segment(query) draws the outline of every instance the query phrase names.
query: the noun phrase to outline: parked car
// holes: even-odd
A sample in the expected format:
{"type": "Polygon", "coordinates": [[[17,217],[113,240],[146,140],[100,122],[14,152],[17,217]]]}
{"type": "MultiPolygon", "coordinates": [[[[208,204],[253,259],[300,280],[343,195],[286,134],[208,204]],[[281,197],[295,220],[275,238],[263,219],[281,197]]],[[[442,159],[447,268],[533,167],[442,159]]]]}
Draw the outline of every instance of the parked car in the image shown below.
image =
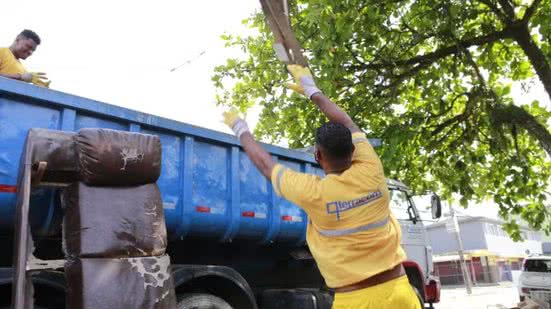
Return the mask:
{"type": "Polygon", "coordinates": [[[551,299],[551,256],[531,256],[524,259],[522,270],[519,277],[518,288],[521,302],[527,298],[540,298],[551,299]]]}

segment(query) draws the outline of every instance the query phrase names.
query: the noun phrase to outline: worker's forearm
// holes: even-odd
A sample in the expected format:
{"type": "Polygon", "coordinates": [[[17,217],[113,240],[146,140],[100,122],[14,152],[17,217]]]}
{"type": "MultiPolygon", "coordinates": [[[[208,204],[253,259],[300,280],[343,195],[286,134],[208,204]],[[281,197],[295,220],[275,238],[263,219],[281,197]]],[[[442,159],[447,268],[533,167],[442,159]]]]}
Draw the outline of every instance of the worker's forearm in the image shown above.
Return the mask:
{"type": "Polygon", "coordinates": [[[338,106],[322,93],[319,92],[312,95],[311,99],[320,109],[327,117],[331,122],[339,123],[345,126],[350,129],[352,133],[356,132],[360,132],[360,130],[356,124],[352,121],[351,117],[338,106]]]}
{"type": "Polygon", "coordinates": [[[246,132],[241,135],[240,140],[243,147],[246,153],[255,166],[257,167],[264,176],[270,180],[272,171],[276,163],[273,160],[271,156],[254,138],[250,132],[246,132]]]}
{"type": "Polygon", "coordinates": [[[12,79],[18,80],[22,80],[22,78],[21,74],[6,74],[0,73],[0,76],[12,79]]]}

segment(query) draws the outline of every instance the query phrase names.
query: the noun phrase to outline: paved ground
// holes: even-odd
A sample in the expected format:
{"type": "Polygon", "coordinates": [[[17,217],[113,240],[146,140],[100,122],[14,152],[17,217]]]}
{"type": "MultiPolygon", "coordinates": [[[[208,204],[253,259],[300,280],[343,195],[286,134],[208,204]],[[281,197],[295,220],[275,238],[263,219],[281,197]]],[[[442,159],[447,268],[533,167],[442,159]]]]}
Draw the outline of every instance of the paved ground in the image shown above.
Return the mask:
{"type": "Polygon", "coordinates": [[[518,291],[510,282],[506,283],[501,283],[498,285],[494,285],[478,287],[474,287],[471,295],[467,295],[465,287],[444,287],[441,292],[441,302],[433,307],[436,309],[455,309],[459,308],[464,309],[498,309],[511,308],[515,306],[519,300],[518,291]]]}

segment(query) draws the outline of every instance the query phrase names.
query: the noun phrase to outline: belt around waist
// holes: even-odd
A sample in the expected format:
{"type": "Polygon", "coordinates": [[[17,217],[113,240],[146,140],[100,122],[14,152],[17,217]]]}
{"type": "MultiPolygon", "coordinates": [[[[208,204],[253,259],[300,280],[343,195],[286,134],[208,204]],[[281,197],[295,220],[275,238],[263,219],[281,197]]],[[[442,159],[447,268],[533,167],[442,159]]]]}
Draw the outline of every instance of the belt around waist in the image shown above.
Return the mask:
{"type": "Polygon", "coordinates": [[[350,292],[374,286],[380,284],[384,283],[402,276],[406,274],[404,269],[401,263],[396,266],[388,270],[382,272],[356,283],[334,289],[335,293],[343,293],[350,292]]]}

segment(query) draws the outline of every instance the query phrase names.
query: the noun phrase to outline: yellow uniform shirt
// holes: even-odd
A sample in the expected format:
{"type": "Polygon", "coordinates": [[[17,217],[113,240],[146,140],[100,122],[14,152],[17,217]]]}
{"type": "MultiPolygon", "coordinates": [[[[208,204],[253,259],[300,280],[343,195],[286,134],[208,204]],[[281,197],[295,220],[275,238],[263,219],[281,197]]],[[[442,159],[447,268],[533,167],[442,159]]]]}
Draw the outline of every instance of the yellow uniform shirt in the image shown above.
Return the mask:
{"type": "Polygon", "coordinates": [[[307,229],[307,243],[328,286],[332,288],[340,287],[356,283],[383,271],[393,268],[405,259],[405,254],[400,244],[401,237],[400,226],[389,209],[389,196],[382,164],[363,133],[356,133],[352,135],[355,146],[351,167],[339,175],[330,174],[323,178],[313,175],[296,172],[278,164],[273,170],[271,177],[273,186],[277,194],[303,208],[308,215],[310,220],[307,229]]]}
{"type": "Polygon", "coordinates": [[[0,74],[21,74],[27,72],[23,66],[15,57],[9,48],[0,48],[0,74]]]}

